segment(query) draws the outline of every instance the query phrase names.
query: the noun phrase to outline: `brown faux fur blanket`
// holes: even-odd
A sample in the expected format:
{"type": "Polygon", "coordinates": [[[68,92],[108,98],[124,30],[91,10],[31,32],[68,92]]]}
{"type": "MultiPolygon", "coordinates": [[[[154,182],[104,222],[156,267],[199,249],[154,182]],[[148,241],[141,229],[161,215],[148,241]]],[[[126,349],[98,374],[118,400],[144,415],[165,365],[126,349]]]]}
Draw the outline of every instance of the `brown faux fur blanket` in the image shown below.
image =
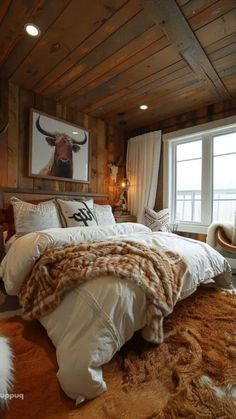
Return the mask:
{"type": "Polygon", "coordinates": [[[42,317],[50,312],[58,306],[66,291],[91,279],[104,275],[112,275],[116,278],[121,278],[133,282],[145,292],[147,297],[147,324],[143,331],[143,337],[148,341],[159,343],[163,341],[163,332],[162,325],[164,317],[171,313],[181,291],[186,271],[187,265],[179,255],[169,251],[162,251],[156,248],[129,241],[114,241],[110,242],[97,242],[71,245],[47,250],[35,265],[30,276],[26,280],[20,290],[19,299],[23,309],[23,317],[28,320],[42,317]]]}

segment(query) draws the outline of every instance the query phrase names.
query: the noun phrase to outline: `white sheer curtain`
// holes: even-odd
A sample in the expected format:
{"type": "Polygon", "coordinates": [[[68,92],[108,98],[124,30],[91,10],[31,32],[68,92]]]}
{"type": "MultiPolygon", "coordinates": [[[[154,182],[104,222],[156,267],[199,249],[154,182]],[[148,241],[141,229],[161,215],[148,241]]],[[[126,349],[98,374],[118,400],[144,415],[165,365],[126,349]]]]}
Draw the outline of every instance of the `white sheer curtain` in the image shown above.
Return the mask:
{"type": "Polygon", "coordinates": [[[155,202],[158,178],[159,167],[161,148],[161,131],[155,131],[129,139],[128,144],[126,166],[127,175],[130,185],[128,189],[128,206],[132,214],[137,215],[137,221],[143,223],[143,217],[144,207],[147,206],[153,209],[155,202]]]}

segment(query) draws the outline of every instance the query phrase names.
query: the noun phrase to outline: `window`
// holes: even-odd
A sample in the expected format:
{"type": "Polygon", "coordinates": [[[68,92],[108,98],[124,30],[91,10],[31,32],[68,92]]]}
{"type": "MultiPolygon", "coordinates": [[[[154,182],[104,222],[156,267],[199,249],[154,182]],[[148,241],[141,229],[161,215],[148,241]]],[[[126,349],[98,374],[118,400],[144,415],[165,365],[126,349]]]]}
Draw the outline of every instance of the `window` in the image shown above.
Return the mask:
{"type": "Polygon", "coordinates": [[[209,225],[212,221],[217,221],[233,223],[236,210],[236,118],[227,118],[227,120],[219,122],[204,124],[204,131],[202,126],[191,129],[184,130],[164,136],[165,157],[164,170],[165,168],[164,187],[164,193],[168,188],[168,203],[167,200],[167,193],[164,198],[165,206],[169,206],[171,214],[171,223],[179,226],[178,230],[187,231],[206,232],[209,225]],[[230,124],[224,125],[225,121],[230,122],[230,124]]]}
{"type": "Polygon", "coordinates": [[[221,221],[230,222],[233,220],[233,215],[236,210],[236,130],[232,133],[213,137],[213,221],[217,220],[221,221]]]}
{"type": "Polygon", "coordinates": [[[192,141],[176,145],[176,196],[175,217],[175,221],[185,220],[186,221],[201,221],[201,190],[202,168],[202,140],[195,141],[192,141]]]}

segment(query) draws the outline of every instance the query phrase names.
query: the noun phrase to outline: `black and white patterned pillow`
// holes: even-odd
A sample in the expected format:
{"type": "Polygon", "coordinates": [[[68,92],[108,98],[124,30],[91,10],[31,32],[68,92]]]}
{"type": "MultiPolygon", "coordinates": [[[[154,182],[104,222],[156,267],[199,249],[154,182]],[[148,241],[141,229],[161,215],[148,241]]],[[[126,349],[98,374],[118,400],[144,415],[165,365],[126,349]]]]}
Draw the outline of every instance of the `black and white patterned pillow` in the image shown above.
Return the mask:
{"type": "Polygon", "coordinates": [[[169,218],[169,211],[168,209],[164,209],[158,212],[155,211],[150,208],[146,207],[144,211],[144,224],[148,227],[153,231],[161,231],[166,232],[170,231],[169,218]]]}
{"type": "Polygon", "coordinates": [[[97,226],[96,217],[93,208],[93,200],[81,201],[70,201],[64,200],[57,198],[57,202],[64,227],[89,226],[97,226]]]}

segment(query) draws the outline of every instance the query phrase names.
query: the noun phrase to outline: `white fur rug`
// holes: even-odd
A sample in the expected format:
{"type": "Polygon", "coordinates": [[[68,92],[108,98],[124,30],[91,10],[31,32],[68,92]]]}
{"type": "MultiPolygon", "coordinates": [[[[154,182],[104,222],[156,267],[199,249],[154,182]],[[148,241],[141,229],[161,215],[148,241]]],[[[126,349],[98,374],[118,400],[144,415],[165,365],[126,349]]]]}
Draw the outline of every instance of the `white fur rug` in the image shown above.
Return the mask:
{"type": "Polygon", "coordinates": [[[9,391],[10,391],[13,379],[13,356],[12,351],[9,344],[8,339],[4,338],[5,337],[0,337],[0,409],[4,407],[8,402],[9,398],[9,391]]]}

